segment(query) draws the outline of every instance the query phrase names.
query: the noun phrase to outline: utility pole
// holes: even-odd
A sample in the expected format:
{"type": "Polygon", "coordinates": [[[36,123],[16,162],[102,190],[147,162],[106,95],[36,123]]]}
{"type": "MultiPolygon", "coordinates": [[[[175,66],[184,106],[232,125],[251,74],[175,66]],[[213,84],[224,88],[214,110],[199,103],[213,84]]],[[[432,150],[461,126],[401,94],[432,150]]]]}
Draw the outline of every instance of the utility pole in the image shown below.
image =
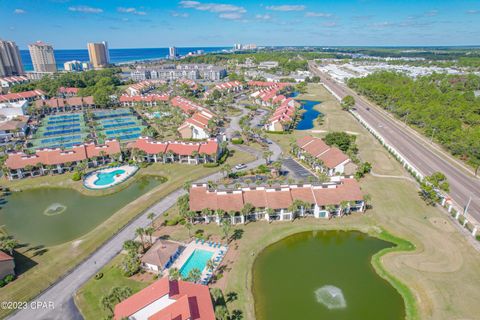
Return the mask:
{"type": "Polygon", "coordinates": [[[463,215],[465,216],[466,215],[472,199],[472,197],[470,196],[466,206],[465,206],[463,215]]]}

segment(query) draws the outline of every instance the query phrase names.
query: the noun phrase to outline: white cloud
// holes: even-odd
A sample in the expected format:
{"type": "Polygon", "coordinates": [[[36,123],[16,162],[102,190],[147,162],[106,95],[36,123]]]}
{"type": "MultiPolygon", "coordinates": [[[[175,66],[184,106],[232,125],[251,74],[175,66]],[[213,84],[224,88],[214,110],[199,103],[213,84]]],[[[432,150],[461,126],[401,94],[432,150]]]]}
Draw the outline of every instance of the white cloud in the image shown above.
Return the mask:
{"type": "Polygon", "coordinates": [[[332,15],[331,13],[319,12],[306,12],[305,15],[307,17],[326,17],[324,18],[332,17],[332,15]]]}
{"type": "Polygon", "coordinates": [[[258,14],[254,17],[258,20],[270,20],[271,18],[272,17],[268,14],[258,14]]]}
{"type": "Polygon", "coordinates": [[[102,13],[103,11],[103,9],[86,6],[81,5],[79,6],[72,6],[68,8],[69,11],[87,13],[91,13],[95,14],[102,13]]]}
{"type": "Polygon", "coordinates": [[[202,3],[198,1],[180,1],[180,6],[184,8],[191,8],[202,11],[208,11],[214,13],[236,12],[241,14],[246,13],[246,8],[238,6],[229,4],[209,3],[202,3]]]}
{"type": "Polygon", "coordinates": [[[184,18],[188,18],[189,16],[189,14],[188,13],[180,12],[171,12],[171,16],[175,17],[184,18]]]}
{"type": "Polygon", "coordinates": [[[301,11],[305,10],[306,6],[302,5],[280,5],[276,6],[267,6],[266,8],[267,10],[278,11],[286,11],[284,12],[291,11],[301,11]]]}
{"type": "Polygon", "coordinates": [[[117,10],[118,12],[125,13],[129,13],[137,15],[146,15],[146,12],[142,11],[138,11],[137,9],[132,7],[128,8],[122,7],[118,7],[117,10]]]}
{"type": "Polygon", "coordinates": [[[332,28],[337,26],[338,24],[335,22],[325,22],[321,24],[325,27],[332,28]]]}
{"type": "Polygon", "coordinates": [[[240,20],[242,18],[242,14],[241,13],[233,12],[228,13],[227,11],[227,13],[223,13],[219,14],[219,17],[223,19],[232,20],[240,20]]]}
{"type": "Polygon", "coordinates": [[[14,14],[25,14],[26,12],[26,11],[22,9],[18,9],[18,8],[14,10],[14,14]]]}
{"type": "Polygon", "coordinates": [[[425,16],[432,17],[437,15],[438,14],[438,10],[431,10],[426,12],[425,11],[425,16]]]}
{"type": "Polygon", "coordinates": [[[466,13],[469,14],[479,14],[480,12],[480,10],[467,10],[466,13]]]}

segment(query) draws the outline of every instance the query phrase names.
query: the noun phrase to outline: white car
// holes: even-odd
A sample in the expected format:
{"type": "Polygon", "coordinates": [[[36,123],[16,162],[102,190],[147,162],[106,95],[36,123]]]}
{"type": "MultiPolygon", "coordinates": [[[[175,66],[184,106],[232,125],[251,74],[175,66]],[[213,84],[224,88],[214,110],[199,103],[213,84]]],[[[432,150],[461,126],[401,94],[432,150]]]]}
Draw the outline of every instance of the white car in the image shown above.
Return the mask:
{"type": "Polygon", "coordinates": [[[236,171],[237,170],[241,170],[246,168],[247,166],[244,164],[239,164],[235,166],[236,171]]]}

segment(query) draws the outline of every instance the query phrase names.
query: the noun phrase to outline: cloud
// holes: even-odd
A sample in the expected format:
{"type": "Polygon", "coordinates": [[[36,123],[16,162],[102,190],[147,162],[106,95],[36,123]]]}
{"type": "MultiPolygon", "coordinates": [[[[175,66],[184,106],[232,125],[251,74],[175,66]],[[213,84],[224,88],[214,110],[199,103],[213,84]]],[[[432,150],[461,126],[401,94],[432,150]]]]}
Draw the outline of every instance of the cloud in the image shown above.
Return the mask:
{"type": "Polygon", "coordinates": [[[130,8],[122,7],[118,7],[117,10],[118,12],[123,13],[129,13],[137,15],[146,15],[147,13],[143,11],[139,11],[135,8],[131,7],[130,8]]]}
{"type": "Polygon", "coordinates": [[[374,28],[381,29],[385,28],[392,27],[396,24],[393,23],[388,21],[383,21],[385,22],[377,22],[370,25],[370,26],[374,28]]]}
{"type": "Polygon", "coordinates": [[[466,13],[469,14],[479,14],[480,12],[480,10],[467,10],[466,13]]]}
{"type": "Polygon", "coordinates": [[[190,8],[202,11],[206,11],[214,13],[221,13],[234,12],[242,14],[247,12],[244,7],[229,4],[209,3],[202,3],[198,1],[180,1],[180,6],[183,8],[190,8]]]}
{"type": "Polygon", "coordinates": [[[72,6],[68,8],[68,10],[73,12],[90,13],[95,14],[102,13],[103,11],[103,9],[86,6],[81,5],[79,6],[72,6]]]}
{"type": "Polygon", "coordinates": [[[326,27],[331,28],[337,27],[339,25],[335,22],[326,22],[322,23],[322,26],[326,27]]]}
{"type": "Polygon", "coordinates": [[[324,18],[332,17],[332,15],[331,13],[319,12],[306,12],[305,15],[307,17],[326,17],[324,18]]]}
{"type": "Polygon", "coordinates": [[[14,10],[14,14],[25,14],[26,12],[26,11],[22,9],[18,9],[18,8],[14,10]]]}
{"type": "Polygon", "coordinates": [[[425,12],[425,14],[423,15],[430,17],[436,16],[438,14],[438,10],[432,10],[425,12]]]}
{"type": "Polygon", "coordinates": [[[270,20],[271,18],[272,17],[268,14],[257,14],[256,16],[255,14],[255,19],[260,20],[270,20]]]}
{"type": "Polygon", "coordinates": [[[184,18],[188,18],[189,16],[189,14],[187,13],[181,12],[177,12],[173,11],[175,12],[171,12],[171,16],[175,17],[184,18]]]}
{"type": "Polygon", "coordinates": [[[302,5],[280,5],[276,6],[266,6],[267,11],[268,10],[277,11],[282,11],[286,12],[291,11],[301,11],[305,10],[306,6],[302,5]]]}
{"type": "Polygon", "coordinates": [[[223,19],[232,20],[240,20],[242,18],[242,14],[241,13],[233,12],[228,13],[227,11],[227,13],[223,13],[219,14],[219,17],[223,19]]]}

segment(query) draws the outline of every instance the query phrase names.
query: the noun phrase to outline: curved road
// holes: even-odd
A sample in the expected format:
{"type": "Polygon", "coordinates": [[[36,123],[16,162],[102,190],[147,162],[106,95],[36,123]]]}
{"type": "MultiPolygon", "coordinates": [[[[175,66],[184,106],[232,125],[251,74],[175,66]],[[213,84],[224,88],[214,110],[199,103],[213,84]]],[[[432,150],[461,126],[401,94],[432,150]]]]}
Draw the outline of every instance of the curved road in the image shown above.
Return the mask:
{"type": "MultiPolygon", "coordinates": [[[[45,309],[29,309],[21,310],[9,317],[9,319],[21,320],[40,319],[56,319],[60,320],[69,319],[79,319],[83,318],[79,314],[73,302],[73,296],[78,289],[87,281],[93,277],[97,272],[120,252],[124,241],[135,238],[135,230],[140,227],[146,227],[151,223],[147,217],[148,213],[153,212],[156,218],[160,216],[176,203],[176,199],[187,192],[181,188],[171,193],[141,214],[108,240],[97,250],[89,257],[58,281],[34,299],[32,301],[53,302],[55,306],[53,310],[45,309]]],[[[273,154],[271,159],[275,160],[279,158],[281,154],[281,148],[273,142],[269,147],[273,154]]],[[[197,182],[212,180],[213,181],[220,179],[223,175],[219,172],[213,174],[198,180],[197,182]]],[[[247,168],[253,168],[265,162],[257,154],[252,152],[256,156],[256,160],[247,164],[247,168]]],[[[232,123],[237,124],[241,115],[232,118],[232,123]]],[[[242,115],[249,111],[242,107],[242,115]]],[[[248,148],[242,149],[243,151],[250,152],[248,148]]],[[[229,129],[229,133],[234,132],[229,129]]]]}
{"type": "Polygon", "coordinates": [[[354,96],[356,103],[356,112],[387,141],[394,147],[412,164],[424,175],[429,175],[437,171],[443,172],[446,176],[450,185],[450,190],[449,194],[456,203],[464,208],[471,197],[471,202],[467,213],[474,218],[477,222],[480,222],[480,180],[468,171],[469,169],[435,146],[427,139],[392,116],[382,109],[376,106],[357,94],[346,86],[331,79],[328,74],[323,73],[319,71],[313,62],[309,62],[311,71],[318,75],[325,84],[337,95],[342,98],[348,95],[354,96]]]}

